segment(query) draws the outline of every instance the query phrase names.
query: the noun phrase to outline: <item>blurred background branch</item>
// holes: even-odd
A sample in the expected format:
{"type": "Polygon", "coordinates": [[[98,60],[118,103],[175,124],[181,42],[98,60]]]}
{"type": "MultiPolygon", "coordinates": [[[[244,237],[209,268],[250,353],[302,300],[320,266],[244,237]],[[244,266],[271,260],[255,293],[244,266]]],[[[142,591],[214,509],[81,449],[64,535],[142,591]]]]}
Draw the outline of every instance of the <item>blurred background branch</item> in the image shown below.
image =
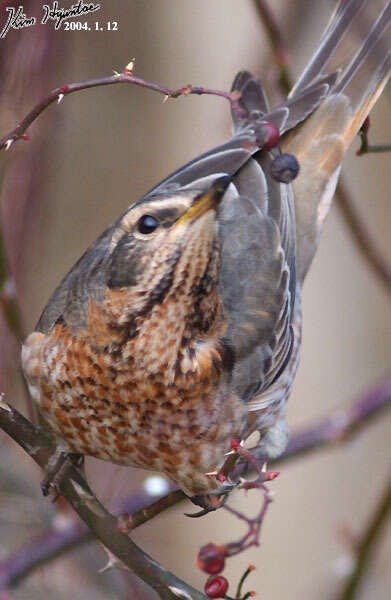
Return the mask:
{"type": "Polygon", "coordinates": [[[371,561],[382,536],[384,535],[388,519],[391,513],[391,478],[389,478],[385,488],[381,495],[369,520],[367,527],[364,531],[360,540],[355,549],[354,556],[354,568],[340,596],[339,600],[352,600],[357,597],[359,587],[365,576],[369,567],[371,561]]]}

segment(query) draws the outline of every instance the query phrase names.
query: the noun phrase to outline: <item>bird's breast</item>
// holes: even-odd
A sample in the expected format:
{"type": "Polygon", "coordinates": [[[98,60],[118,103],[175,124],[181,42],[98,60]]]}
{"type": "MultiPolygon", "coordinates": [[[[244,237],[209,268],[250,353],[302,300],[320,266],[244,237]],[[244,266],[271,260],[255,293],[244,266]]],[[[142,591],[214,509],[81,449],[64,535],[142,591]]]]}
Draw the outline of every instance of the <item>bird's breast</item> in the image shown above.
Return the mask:
{"type": "MultiPolygon", "coordinates": [[[[33,397],[39,405],[45,419],[67,444],[71,452],[87,455],[125,465],[132,465],[165,472],[192,496],[216,488],[218,482],[204,474],[216,469],[223,461],[231,439],[240,439],[246,420],[246,408],[231,392],[229,375],[222,367],[223,356],[212,342],[198,344],[196,350],[191,344],[181,348],[172,371],[168,360],[160,364],[161,369],[147,368],[148,361],[142,360],[139,347],[140,337],[129,339],[120,352],[114,352],[106,345],[93,345],[90,334],[73,335],[63,323],[58,323],[48,336],[35,331],[26,341],[23,353],[23,365],[33,397]]],[[[145,346],[145,352],[164,355],[171,341],[170,335],[165,330],[161,343],[162,349],[152,348],[150,341],[145,346]]],[[[94,329],[93,340],[104,339],[105,332],[101,329],[94,329]]]]}

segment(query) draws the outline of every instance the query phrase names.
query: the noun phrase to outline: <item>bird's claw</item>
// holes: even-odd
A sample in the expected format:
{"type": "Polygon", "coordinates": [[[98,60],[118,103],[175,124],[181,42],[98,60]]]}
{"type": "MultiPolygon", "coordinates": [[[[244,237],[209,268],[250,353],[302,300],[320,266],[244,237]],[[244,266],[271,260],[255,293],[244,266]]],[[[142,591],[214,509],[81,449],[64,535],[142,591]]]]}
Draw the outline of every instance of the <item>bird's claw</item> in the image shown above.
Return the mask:
{"type": "Polygon", "coordinates": [[[194,513],[185,513],[185,516],[192,518],[197,518],[203,516],[220,508],[225,504],[231,491],[239,484],[226,480],[221,483],[218,489],[207,494],[190,497],[190,500],[195,504],[202,507],[201,511],[194,513]]]}
{"type": "Polygon", "coordinates": [[[205,508],[200,511],[198,511],[194,513],[184,513],[184,515],[190,518],[198,518],[206,515],[216,510],[216,508],[205,508]]]}
{"type": "Polygon", "coordinates": [[[47,467],[45,476],[40,485],[43,495],[48,496],[52,488],[55,493],[53,500],[54,502],[60,494],[60,489],[61,485],[65,479],[71,466],[81,466],[84,461],[84,457],[80,455],[68,453],[61,448],[57,448],[54,454],[50,458],[47,467]]]}

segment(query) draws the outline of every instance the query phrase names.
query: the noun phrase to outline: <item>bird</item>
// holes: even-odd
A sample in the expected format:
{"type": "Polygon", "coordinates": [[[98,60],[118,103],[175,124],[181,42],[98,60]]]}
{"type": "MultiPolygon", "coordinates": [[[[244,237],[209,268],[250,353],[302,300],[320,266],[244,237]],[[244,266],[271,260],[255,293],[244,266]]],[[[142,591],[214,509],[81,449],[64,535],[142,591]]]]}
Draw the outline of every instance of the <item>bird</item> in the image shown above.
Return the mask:
{"type": "Polygon", "coordinates": [[[22,346],[22,365],[29,389],[44,424],[55,435],[61,455],[91,456],[118,464],[157,471],[171,478],[193,502],[211,511],[221,505],[231,487],[218,477],[230,451],[232,439],[240,444],[255,432],[259,434],[257,449],[266,459],[280,456],[287,444],[286,406],[298,365],[301,345],[301,309],[303,284],[319,242],[346,151],[385,86],[391,71],[390,33],[391,1],[340,0],[315,52],[285,101],[271,110],[262,83],[248,71],[239,72],[232,85],[240,110],[232,110],[233,134],[227,141],[179,168],[133,204],[102,233],[67,274],[49,300],[35,328],[22,346]]]}

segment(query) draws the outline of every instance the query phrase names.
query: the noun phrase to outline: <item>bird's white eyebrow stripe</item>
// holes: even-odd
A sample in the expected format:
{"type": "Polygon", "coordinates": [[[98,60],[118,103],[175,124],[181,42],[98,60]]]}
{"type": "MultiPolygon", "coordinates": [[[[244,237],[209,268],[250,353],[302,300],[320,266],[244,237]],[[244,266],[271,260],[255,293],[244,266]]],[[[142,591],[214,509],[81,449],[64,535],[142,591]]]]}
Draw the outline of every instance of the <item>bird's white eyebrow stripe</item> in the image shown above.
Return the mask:
{"type": "Polygon", "coordinates": [[[125,212],[117,226],[125,233],[129,231],[131,226],[143,215],[151,213],[155,211],[157,212],[164,211],[174,211],[178,209],[183,205],[183,208],[186,208],[188,199],[185,196],[179,195],[165,198],[150,200],[147,202],[132,207],[125,212]]]}

